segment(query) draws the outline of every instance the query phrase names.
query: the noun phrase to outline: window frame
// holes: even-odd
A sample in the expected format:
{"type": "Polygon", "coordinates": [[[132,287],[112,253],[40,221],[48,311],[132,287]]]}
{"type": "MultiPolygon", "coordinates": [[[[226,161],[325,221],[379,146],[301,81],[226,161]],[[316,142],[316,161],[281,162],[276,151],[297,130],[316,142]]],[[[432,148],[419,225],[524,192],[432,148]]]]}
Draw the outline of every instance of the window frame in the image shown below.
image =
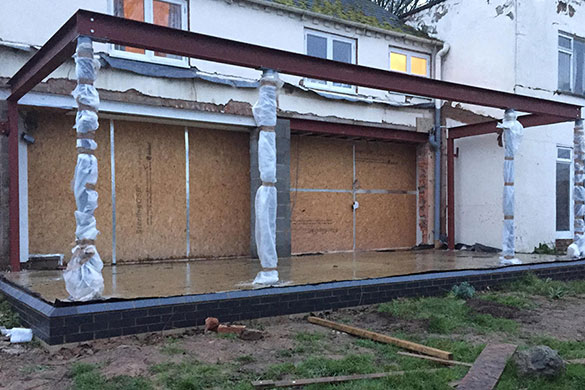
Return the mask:
{"type": "Polygon", "coordinates": [[[567,145],[557,144],[555,150],[556,154],[555,163],[555,229],[556,239],[569,239],[573,238],[574,225],[573,224],[574,219],[573,192],[574,180],[573,157],[573,148],[567,145]],[[569,230],[557,230],[556,226],[557,224],[557,209],[556,211],[557,199],[556,191],[557,187],[556,180],[558,174],[557,170],[559,162],[560,163],[569,165],[569,187],[568,191],[569,195],[569,230]],[[570,150],[570,158],[559,158],[559,149],[570,150]]]}
{"type": "MultiPolygon", "coordinates": [[[[188,57],[172,58],[156,56],[153,50],[145,50],[144,54],[131,52],[120,50],[115,48],[116,44],[108,44],[109,54],[113,57],[121,58],[146,62],[151,62],[159,64],[175,66],[188,68],[190,65],[188,57]]],[[[188,0],[156,0],[181,6],[181,30],[188,31],[189,27],[188,14],[188,0]]],[[[142,0],[144,7],[144,22],[152,24],[154,19],[154,0],[142,0]]],[[[110,14],[114,16],[114,3],[116,0],[109,0],[110,14]]]]}
{"type": "Polygon", "coordinates": [[[575,51],[575,42],[579,42],[582,48],[584,57],[585,55],[585,37],[579,36],[559,30],[557,38],[557,93],[566,94],[582,98],[585,97],[585,88],[582,92],[578,92],[576,87],[576,77],[577,71],[581,71],[585,72],[585,63],[582,64],[577,62],[577,53],[581,53],[575,51]],[[561,89],[560,82],[560,68],[558,65],[561,52],[570,56],[570,63],[569,76],[570,84],[569,89],[561,89]],[[571,41],[571,50],[561,46],[559,40],[562,37],[571,41]]]}
{"type": "MultiPolygon", "coordinates": [[[[570,34],[559,31],[557,41],[557,46],[558,50],[557,53],[560,59],[560,53],[562,53],[570,55],[570,59],[569,76],[569,90],[561,89],[559,83],[560,85],[560,68],[557,69],[557,87],[559,91],[565,92],[574,93],[574,37],[570,34]],[[568,49],[561,46],[558,37],[568,38],[571,42],[571,49],[568,49]]],[[[557,58],[557,68],[559,61],[557,58]]]]}
{"type": "Polygon", "coordinates": [[[388,65],[388,69],[391,71],[421,77],[431,78],[431,54],[429,53],[420,52],[397,47],[389,46],[389,49],[387,57],[388,65]],[[402,54],[407,56],[407,71],[405,72],[391,69],[391,53],[402,54]],[[427,60],[427,73],[425,76],[417,74],[413,74],[411,71],[411,57],[413,56],[427,60]]]}
{"type": "MultiPolygon", "coordinates": [[[[308,55],[308,35],[311,35],[327,39],[327,60],[333,60],[333,40],[351,44],[351,64],[357,64],[357,39],[331,33],[324,32],[307,28],[304,29],[304,54],[308,55]]],[[[313,79],[307,78],[303,78],[303,85],[309,88],[342,93],[348,93],[353,94],[357,93],[357,88],[353,84],[347,87],[337,86],[332,81],[322,80],[326,83],[320,83],[313,79]]]]}

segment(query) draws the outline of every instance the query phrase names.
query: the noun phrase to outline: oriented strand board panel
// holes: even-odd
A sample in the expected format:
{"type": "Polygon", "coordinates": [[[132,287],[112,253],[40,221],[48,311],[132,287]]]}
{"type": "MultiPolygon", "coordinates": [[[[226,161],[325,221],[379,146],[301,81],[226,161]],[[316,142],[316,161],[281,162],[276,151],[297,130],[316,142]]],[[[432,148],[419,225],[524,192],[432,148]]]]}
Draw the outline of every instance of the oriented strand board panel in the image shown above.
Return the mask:
{"type": "Polygon", "coordinates": [[[291,192],[291,244],[293,253],[305,253],[352,250],[353,245],[352,193],[338,193],[324,192],[320,193],[306,192],[291,192]]]}
{"type": "Polygon", "coordinates": [[[250,170],[249,133],[208,129],[189,128],[190,189],[190,257],[210,257],[250,255],[250,170]]]}
{"type": "Polygon", "coordinates": [[[353,178],[352,145],[350,141],[316,137],[302,136],[291,136],[290,176],[291,180],[290,188],[331,189],[342,189],[351,190],[353,178]]]}
{"type": "Polygon", "coordinates": [[[138,122],[115,121],[116,196],[117,234],[117,257],[120,262],[153,259],[185,258],[186,254],[186,200],[184,127],[138,122]]]}
{"type": "Polygon", "coordinates": [[[413,247],[416,243],[416,195],[412,194],[358,194],[356,198],[359,203],[359,207],[356,211],[356,248],[362,250],[413,247]]]}
{"type": "MultiPolygon", "coordinates": [[[[75,202],[71,187],[77,157],[76,146],[76,133],[73,128],[75,117],[61,112],[55,113],[44,111],[38,115],[38,128],[30,133],[35,139],[35,143],[28,147],[29,223],[29,250],[31,254],[41,254],[58,253],[65,254],[66,259],[70,259],[72,244],[75,240],[75,202]]],[[[104,262],[111,263],[112,243],[112,227],[110,154],[108,121],[102,120],[96,135],[99,177],[96,189],[99,195],[98,206],[96,211],[97,227],[101,233],[97,240],[97,248],[104,262]]]]}
{"type": "Polygon", "coordinates": [[[356,177],[358,181],[360,189],[384,189],[389,190],[412,191],[416,190],[416,146],[407,144],[397,144],[382,142],[356,141],[356,177]]]}

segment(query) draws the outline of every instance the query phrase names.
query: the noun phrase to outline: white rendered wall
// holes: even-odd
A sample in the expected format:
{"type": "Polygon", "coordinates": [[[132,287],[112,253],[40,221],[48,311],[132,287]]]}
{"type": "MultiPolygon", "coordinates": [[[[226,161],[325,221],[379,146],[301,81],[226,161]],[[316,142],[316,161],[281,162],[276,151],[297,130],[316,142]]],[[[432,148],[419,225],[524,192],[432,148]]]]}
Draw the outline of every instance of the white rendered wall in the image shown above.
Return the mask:
{"type": "Polygon", "coordinates": [[[0,3],[0,14],[2,18],[0,25],[0,37],[2,40],[29,44],[34,45],[43,45],[76,11],[80,8],[105,13],[107,12],[109,0],[2,0],[0,3]]]}
{"type": "MultiPolygon", "coordinates": [[[[343,24],[323,20],[315,17],[303,17],[267,7],[251,6],[245,2],[230,2],[222,0],[190,0],[190,27],[192,31],[299,53],[305,53],[305,30],[310,29],[333,34],[356,40],[356,56],[358,64],[381,69],[389,69],[389,52],[391,46],[423,52],[433,56],[435,48],[415,42],[406,42],[404,38],[383,36],[379,33],[358,31],[343,24]],[[248,27],[242,28],[243,24],[248,27]]],[[[258,79],[261,72],[197,60],[192,60],[192,64],[203,70],[227,74],[239,74],[258,79]]],[[[359,87],[357,93],[382,97],[386,96],[386,92],[359,87]]],[[[282,80],[298,85],[300,77],[282,75],[282,80]]]]}
{"type": "MultiPolygon", "coordinates": [[[[415,26],[426,26],[433,36],[451,43],[451,49],[444,62],[443,76],[446,80],[545,98],[585,105],[585,98],[554,94],[558,81],[558,30],[585,37],[585,2],[569,1],[576,10],[573,17],[563,12],[557,13],[557,2],[546,0],[525,0],[463,1],[448,0],[444,3],[418,14],[408,22],[415,26]]],[[[573,122],[527,129],[516,160],[516,250],[522,252],[530,252],[540,243],[553,243],[556,238],[556,166],[557,146],[573,146],[573,122]]],[[[502,215],[501,209],[503,181],[502,176],[504,149],[497,146],[496,134],[456,140],[455,146],[459,149],[459,157],[455,161],[455,214],[456,242],[473,243],[478,242],[501,248],[502,215]]],[[[463,105],[475,113],[488,114],[498,119],[503,117],[502,111],[485,109],[463,105]]],[[[449,127],[462,124],[454,121],[447,121],[449,127]]]]}

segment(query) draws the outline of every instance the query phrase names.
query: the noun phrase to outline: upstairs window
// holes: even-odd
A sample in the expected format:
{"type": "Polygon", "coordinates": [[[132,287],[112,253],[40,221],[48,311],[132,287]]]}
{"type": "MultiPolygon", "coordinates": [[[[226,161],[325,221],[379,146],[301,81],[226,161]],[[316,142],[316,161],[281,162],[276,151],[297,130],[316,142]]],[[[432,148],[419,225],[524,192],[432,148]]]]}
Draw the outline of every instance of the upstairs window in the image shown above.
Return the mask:
{"type": "Polygon", "coordinates": [[[585,95],[585,40],[577,38],[560,32],[558,46],[558,89],[561,91],[569,92],[581,95],[585,95]]]}
{"type": "Polygon", "coordinates": [[[408,51],[402,49],[390,48],[390,70],[425,77],[430,77],[430,55],[421,53],[408,51]]]}
{"type": "MultiPolygon", "coordinates": [[[[356,41],[353,39],[331,34],[310,30],[306,30],[305,35],[305,46],[307,55],[342,62],[355,64],[356,60],[356,41]]],[[[355,92],[355,87],[350,85],[328,81],[309,79],[305,79],[305,85],[309,87],[332,90],[342,92],[355,92]]]]}
{"type": "MultiPolygon", "coordinates": [[[[113,15],[128,19],[140,21],[173,28],[186,30],[188,26],[187,19],[187,0],[113,0],[113,15]]],[[[174,65],[188,65],[187,58],[174,55],[136,48],[118,45],[114,45],[114,55],[132,59],[147,60],[174,65]]]]}

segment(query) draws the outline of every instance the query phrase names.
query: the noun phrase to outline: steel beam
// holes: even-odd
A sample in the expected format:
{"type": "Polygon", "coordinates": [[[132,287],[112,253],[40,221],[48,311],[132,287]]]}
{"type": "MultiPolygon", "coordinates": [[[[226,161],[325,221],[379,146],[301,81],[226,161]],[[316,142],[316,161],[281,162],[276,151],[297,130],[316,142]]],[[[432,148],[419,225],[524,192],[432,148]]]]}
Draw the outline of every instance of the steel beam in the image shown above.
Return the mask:
{"type": "Polygon", "coordinates": [[[330,134],[351,137],[360,137],[408,143],[424,143],[428,141],[428,134],[412,131],[399,130],[361,125],[341,124],[318,121],[314,120],[294,119],[290,119],[290,125],[291,131],[298,131],[309,132],[315,134],[330,134]]]}
{"type": "MultiPolygon", "coordinates": [[[[483,122],[468,125],[460,126],[449,129],[449,137],[454,139],[486,134],[495,133],[497,129],[497,124],[501,121],[495,120],[491,121],[483,122]]],[[[571,121],[571,119],[549,115],[538,115],[532,114],[530,115],[525,115],[518,118],[519,120],[525,128],[571,121]]]]}
{"type": "Polygon", "coordinates": [[[77,15],[77,27],[79,35],[86,35],[97,41],[107,42],[222,63],[258,69],[269,68],[287,74],[342,83],[419,96],[424,96],[453,101],[503,109],[513,107],[518,111],[560,116],[574,120],[580,116],[580,106],[483,88],[426,78],[380,69],[328,60],[305,55],[221,38],[135,21],[83,10],[78,10],[77,15]]]}
{"type": "Polygon", "coordinates": [[[20,221],[19,198],[19,151],[18,144],[19,140],[18,123],[18,106],[16,102],[8,101],[7,108],[9,132],[8,136],[9,172],[9,242],[10,248],[9,252],[11,271],[16,272],[20,271],[20,221]]]}
{"type": "Polygon", "coordinates": [[[57,68],[74,54],[75,48],[75,41],[78,35],[77,28],[77,24],[78,14],[74,14],[43,46],[8,82],[11,88],[11,94],[7,100],[16,102],[57,68]]]}

